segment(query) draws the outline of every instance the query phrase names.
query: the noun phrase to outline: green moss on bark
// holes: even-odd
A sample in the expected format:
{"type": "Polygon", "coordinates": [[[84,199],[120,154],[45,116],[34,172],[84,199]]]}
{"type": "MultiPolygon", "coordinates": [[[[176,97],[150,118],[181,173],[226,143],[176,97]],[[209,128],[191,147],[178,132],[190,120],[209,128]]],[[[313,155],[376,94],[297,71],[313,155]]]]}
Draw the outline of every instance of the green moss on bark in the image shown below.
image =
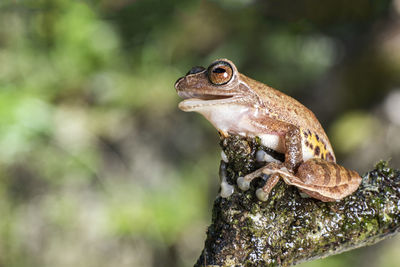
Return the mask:
{"type": "Polygon", "coordinates": [[[256,266],[273,266],[282,265],[286,266],[339,253],[343,251],[375,243],[380,240],[398,231],[400,216],[400,171],[389,168],[386,162],[379,162],[374,170],[364,175],[360,188],[353,194],[338,202],[325,203],[314,199],[301,197],[296,187],[290,186],[281,181],[277,185],[272,191],[267,202],[260,202],[255,195],[255,189],[262,186],[263,180],[259,178],[252,182],[250,190],[243,192],[236,187],[236,177],[252,172],[260,166],[255,160],[256,151],[263,148],[256,139],[233,136],[221,141],[221,145],[229,160],[227,166],[228,182],[235,185],[235,193],[226,199],[219,197],[215,200],[213,210],[212,223],[208,230],[204,249],[195,266],[226,266],[233,265],[256,266]]]}

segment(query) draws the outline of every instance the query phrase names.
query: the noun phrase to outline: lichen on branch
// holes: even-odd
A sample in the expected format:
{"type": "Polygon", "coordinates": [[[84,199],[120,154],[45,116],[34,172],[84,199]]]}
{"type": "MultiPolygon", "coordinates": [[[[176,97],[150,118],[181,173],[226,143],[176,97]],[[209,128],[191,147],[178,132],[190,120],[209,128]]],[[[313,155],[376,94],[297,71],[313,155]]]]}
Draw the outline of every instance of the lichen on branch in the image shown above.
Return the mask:
{"type": "Polygon", "coordinates": [[[247,174],[258,168],[259,164],[255,159],[256,152],[263,148],[257,139],[233,136],[221,140],[221,146],[228,158],[227,170],[229,183],[235,185],[235,192],[228,198],[218,197],[214,202],[212,222],[208,229],[204,249],[195,266],[228,266],[232,265],[253,266],[287,266],[302,262],[324,257],[362,246],[373,244],[399,231],[400,221],[400,171],[389,168],[386,162],[381,162],[376,165],[375,169],[364,175],[362,183],[356,192],[340,201],[325,203],[315,199],[302,197],[296,187],[286,185],[282,180],[275,186],[266,202],[259,201],[255,195],[255,190],[264,183],[261,178],[252,182],[250,190],[243,192],[238,189],[235,182],[238,176],[247,174]]]}

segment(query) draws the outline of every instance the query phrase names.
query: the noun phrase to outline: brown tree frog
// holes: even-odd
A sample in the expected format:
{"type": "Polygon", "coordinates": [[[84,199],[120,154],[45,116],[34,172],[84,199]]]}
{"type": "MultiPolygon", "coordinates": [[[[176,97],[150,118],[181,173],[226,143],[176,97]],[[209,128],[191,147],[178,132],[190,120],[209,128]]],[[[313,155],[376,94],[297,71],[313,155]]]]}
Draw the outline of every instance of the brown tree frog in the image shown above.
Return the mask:
{"type": "MultiPolygon", "coordinates": [[[[260,138],[262,145],[273,150],[284,154],[284,162],[274,161],[269,160],[265,166],[243,177],[238,177],[237,184],[243,190],[248,190],[251,180],[264,174],[269,175],[265,185],[261,188],[257,189],[256,194],[260,200],[266,200],[272,188],[276,185],[281,177],[285,183],[298,187],[301,191],[314,198],[324,201],[333,201],[342,199],[355,191],[361,183],[361,178],[357,172],[349,170],[337,164],[333,150],[325,132],[313,113],[299,102],[279,91],[239,73],[235,65],[227,59],[215,60],[207,69],[200,67],[194,67],[174,84],[179,96],[186,99],[179,104],[179,108],[184,111],[194,111],[201,114],[214,125],[223,136],[231,134],[260,138]]],[[[233,189],[226,181],[224,175],[220,173],[222,177],[223,196],[229,196],[233,189]]]]}

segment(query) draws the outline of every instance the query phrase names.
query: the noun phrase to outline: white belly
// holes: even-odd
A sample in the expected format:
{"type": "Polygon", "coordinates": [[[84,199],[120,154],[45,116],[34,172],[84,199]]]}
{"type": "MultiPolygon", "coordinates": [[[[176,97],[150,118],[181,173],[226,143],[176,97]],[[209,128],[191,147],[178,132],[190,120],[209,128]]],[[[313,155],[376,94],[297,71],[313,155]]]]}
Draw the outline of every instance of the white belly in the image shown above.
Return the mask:
{"type": "Polygon", "coordinates": [[[200,109],[195,111],[200,113],[208,120],[221,132],[226,133],[231,133],[243,135],[249,135],[250,133],[254,133],[255,129],[254,126],[249,123],[249,113],[250,111],[248,107],[238,105],[234,105],[230,104],[230,105],[205,106],[200,109]]]}
{"type": "MultiPolygon", "coordinates": [[[[250,123],[251,118],[249,118],[250,113],[251,115],[252,110],[247,107],[239,105],[233,105],[232,104],[228,105],[204,106],[201,109],[195,110],[200,113],[208,120],[221,132],[225,134],[230,133],[253,137],[257,136],[260,137],[262,145],[284,154],[284,142],[283,138],[277,135],[260,133],[257,127],[250,123]]],[[[256,114],[252,114],[253,116],[256,114]]]]}
{"type": "Polygon", "coordinates": [[[280,153],[284,153],[285,151],[284,138],[278,135],[268,134],[260,134],[259,136],[261,140],[262,145],[263,145],[276,151],[280,153]]]}

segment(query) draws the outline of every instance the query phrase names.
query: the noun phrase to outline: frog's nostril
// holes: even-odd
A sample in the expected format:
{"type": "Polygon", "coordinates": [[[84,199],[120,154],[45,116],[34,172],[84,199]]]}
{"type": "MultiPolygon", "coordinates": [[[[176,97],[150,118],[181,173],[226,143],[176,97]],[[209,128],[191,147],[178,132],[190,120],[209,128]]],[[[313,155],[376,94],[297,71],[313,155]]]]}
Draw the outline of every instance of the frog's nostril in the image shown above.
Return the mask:
{"type": "Polygon", "coordinates": [[[200,66],[194,66],[196,67],[192,67],[188,73],[185,75],[195,74],[201,72],[205,70],[205,68],[200,66]]]}

